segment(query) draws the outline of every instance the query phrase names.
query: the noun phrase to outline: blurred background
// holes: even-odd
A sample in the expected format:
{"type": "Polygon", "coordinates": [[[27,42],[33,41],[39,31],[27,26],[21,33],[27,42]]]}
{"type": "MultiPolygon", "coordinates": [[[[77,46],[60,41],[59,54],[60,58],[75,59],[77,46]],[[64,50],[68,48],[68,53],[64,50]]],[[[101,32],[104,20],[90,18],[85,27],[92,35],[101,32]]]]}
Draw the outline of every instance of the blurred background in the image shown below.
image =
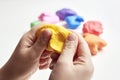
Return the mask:
{"type": "MultiPolygon", "coordinates": [[[[89,20],[97,20],[101,21],[103,25],[104,31],[101,37],[105,40],[108,44],[104,49],[95,56],[92,57],[93,63],[95,67],[94,75],[93,76],[92,80],[120,80],[120,51],[119,47],[120,43],[120,36],[119,38],[120,32],[120,7],[120,1],[118,0],[0,0],[0,67],[2,67],[7,61],[10,57],[16,46],[23,34],[29,30],[30,30],[30,23],[33,21],[38,20],[38,17],[41,13],[42,12],[46,11],[54,13],[58,10],[64,8],[68,8],[72,9],[85,19],[85,22],[89,20]]],[[[51,72],[48,68],[47,70],[43,70],[39,71],[39,70],[32,76],[30,80],[48,80],[50,72],[51,72]]]]}

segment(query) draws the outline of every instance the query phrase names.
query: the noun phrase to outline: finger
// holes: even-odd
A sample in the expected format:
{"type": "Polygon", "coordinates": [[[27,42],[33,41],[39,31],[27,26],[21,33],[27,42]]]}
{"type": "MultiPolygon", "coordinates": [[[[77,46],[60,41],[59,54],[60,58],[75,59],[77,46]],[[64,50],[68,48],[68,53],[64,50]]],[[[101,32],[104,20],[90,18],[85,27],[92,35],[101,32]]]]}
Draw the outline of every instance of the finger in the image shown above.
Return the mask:
{"type": "Polygon", "coordinates": [[[52,55],[53,51],[47,51],[45,50],[41,56],[40,59],[43,59],[48,58],[52,55]]]}
{"type": "Polygon", "coordinates": [[[37,29],[41,27],[38,25],[37,26],[33,28],[24,34],[21,39],[19,43],[19,47],[23,47],[21,48],[25,47],[23,48],[28,48],[32,46],[36,40],[36,31],[39,30],[37,29]]]}
{"type": "Polygon", "coordinates": [[[47,61],[48,63],[48,61],[50,58],[50,57],[45,59],[40,59],[39,61],[40,65],[44,65],[47,61]]]}
{"type": "Polygon", "coordinates": [[[81,35],[77,35],[79,36],[78,39],[78,50],[80,54],[77,55],[81,56],[90,56],[90,51],[87,43],[81,35]]]}
{"type": "Polygon", "coordinates": [[[40,63],[39,69],[44,69],[49,68],[49,66],[52,60],[51,58],[47,58],[49,59],[45,62],[41,64],[40,63]]]}
{"type": "Polygon", "coordinates": [[[82,62],[83,62],[89,59],[90,59],[91,53],[90,55],[90,51],[88,45],[84,39],[81,35],[78,35],[78,46],[76,54],[76,58],[78,62],[78,60],[82,62]]]}
{"type": "Polygon", "coordinates": [[[53,70],[51,69],[53,69],[55,64],[57,63],[53,61],[50,63],[49,69],[53,70]]]}
{"type": "Polygon", "coordinates": [[[52,33],[51,32],[50,30],[46,29],[44,30],[42,30],[39,37],[38,38],[35,43],[32,47],[32,50],[35,51],[36,55],[36,56],[40,57],[38,56],[42,56],[41,55],[47,47],[49,41],[52,33]]]}
{"type": "Polygon", "coordinates": [[[61,55],[57,53],[53,53],[51,56],[52,61],[51,62],[49,68],[52,69],[53,69],[55,64],[56,64],[57,61],[59,56],[61,55]]]}
{"type": "Polygon", "coordinates": [[[34,35],[35,37],[36,35],[36,33],[38,29],[43,25],[39,24],[35,26],[36,27],[31,28],[30,33],[34,35]]]}
{"type": "Polygon", "coordinates": [[[60,55],[61,54],[56,53],[52,53],[51,58],[53,60],[57,60],[60,55]]]}
{"type": "Polygon", "coordinates": [[[71,62],[72,64],[74,55],[76,52],[76,50],[78,42],[77,36],[75,34],[71,33],[68,37],[66,41],[62,52],[60,56],[61,57],[59,57],[57,62],[71,62]]]}

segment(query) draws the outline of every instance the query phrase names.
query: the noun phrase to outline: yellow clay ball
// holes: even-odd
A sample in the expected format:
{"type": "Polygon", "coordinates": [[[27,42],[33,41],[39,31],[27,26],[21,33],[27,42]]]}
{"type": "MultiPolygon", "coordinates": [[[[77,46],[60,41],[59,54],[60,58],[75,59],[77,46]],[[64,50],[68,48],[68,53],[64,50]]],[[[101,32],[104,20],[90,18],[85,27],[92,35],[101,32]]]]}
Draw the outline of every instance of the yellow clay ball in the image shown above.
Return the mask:
{"type": "Polygon", "coordinates": [[[71,32],[71,31],[61,26],[60,26],[53,24],[45,24],[41,26],[40,27],[37,32],[36,34],[37,38],[39,36],[41,31],[45,29],[47,29],[51,30],[52,34],[51,38],[49,42],[48,46],[46,50],[51,51],[55,51],[60,54],[61,53],[64,46],[65,41],[67,37],[68,37],[71,32]]]}

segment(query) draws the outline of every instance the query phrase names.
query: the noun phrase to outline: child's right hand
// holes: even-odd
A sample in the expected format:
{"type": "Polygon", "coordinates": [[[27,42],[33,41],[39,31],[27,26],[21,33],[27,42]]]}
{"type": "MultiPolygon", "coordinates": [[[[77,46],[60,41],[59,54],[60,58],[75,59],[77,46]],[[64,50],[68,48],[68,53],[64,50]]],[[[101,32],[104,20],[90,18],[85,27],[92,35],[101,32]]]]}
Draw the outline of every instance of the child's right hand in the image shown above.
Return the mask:
{"type": "Polygon", "coordinates": [[[83,38],[81,37],[83,36],[71,35],[71,37],[70,35],[66,41],[64,48],[60,56],[55,54],[56,55],[52,56],[52,60],[53,59],[51,66],[52,64],[51,68],[52,70],[49,80],[90,80],[93,74],[93,69],[94,71],[93,65],[91,59],[90,51],[87,44],[83,38]],[[76,54],[75,56],[73,55],[76,54]]]}

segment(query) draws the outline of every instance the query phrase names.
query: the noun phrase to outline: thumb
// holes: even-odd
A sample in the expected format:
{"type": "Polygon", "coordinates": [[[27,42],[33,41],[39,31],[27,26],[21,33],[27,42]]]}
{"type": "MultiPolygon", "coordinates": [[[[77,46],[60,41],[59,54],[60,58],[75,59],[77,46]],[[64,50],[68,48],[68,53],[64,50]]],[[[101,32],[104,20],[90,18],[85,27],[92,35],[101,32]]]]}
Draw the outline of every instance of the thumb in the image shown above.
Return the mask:
{"type": "Polygon", "coordinates": [[[40,35],[34,44],[32,48],[33,50],[34,51],[35,51],[36,56],[39,56],[37,57],[41,56],[41,55],[47,47],[48,44],[51,36],[51,31],[47,29],[43,30],[40,32],[40,35]]]}
{"type": "Polygon", "coordinates": [[[56,62],[68,62],[66,63],[70,62],[73,63],[73,58],[76,52],[78,41],[78,40],[75,34],[71,33],[68,37],[66,41],[62,52],[60,56],[59,57],[58,61],[56,62]]]}

